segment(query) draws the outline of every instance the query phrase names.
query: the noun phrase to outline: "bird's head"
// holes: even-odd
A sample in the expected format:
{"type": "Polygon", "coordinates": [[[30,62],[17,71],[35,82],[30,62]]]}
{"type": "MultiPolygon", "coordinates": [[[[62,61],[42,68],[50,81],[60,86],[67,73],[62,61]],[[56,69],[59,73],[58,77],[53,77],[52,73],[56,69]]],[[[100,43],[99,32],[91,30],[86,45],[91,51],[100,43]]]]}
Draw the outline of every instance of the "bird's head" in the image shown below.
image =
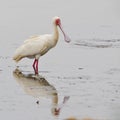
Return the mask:
{"type": "Polygon", "coordinates": [[[70,39],[66,34],[63,29],[62,26],[60,18],[56,16],[56,17],[53,18],[53,22],[57,27],[58,25],[61,30],[64,36],[65,41],[69,43],[71,40],[70,39]]]}

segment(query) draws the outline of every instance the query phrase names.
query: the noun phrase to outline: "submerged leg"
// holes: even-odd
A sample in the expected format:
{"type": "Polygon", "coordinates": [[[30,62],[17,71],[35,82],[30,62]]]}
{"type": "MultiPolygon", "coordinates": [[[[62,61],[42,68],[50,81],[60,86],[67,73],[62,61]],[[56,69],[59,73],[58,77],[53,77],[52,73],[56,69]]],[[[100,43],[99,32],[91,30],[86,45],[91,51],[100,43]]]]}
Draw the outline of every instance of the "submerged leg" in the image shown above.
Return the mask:
{"type": "Polygon", "coordinates": [[[36,61],[36,69],[35,74],[38,74],[38,58],[36,61]]]}
{"type": "Polygon", "coordinates": [[[34,59],[33,67],[35,74],[38,74],[38,63],[40,56],[39,54],[35,56],[35,61],[34,59]]]}
{"type": "Polygon", "coordinates": [[[38,59],[35,59],[33,63],[33,67],[35,74],[38,74],[38,59]]]}
{"type": "Polygon", "coordinates": [[[33,63],[33,68],[35,72],[36,70],[36,58],[33,63]]]}

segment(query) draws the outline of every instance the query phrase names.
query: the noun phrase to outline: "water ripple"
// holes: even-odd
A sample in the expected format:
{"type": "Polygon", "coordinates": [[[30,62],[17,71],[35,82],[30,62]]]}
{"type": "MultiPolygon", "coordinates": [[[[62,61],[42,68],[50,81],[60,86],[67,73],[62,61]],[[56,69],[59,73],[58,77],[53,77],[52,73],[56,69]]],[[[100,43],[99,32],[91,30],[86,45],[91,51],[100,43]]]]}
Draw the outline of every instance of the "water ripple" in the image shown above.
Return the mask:
{"type": "Polygon", "coordinates": [[[87,39],[75,40],[77,41],[73,44],[75,45],[84,47],[93,48],[120,48],[120,39],[99,39],[95,38],[97,39],[87,39]]]}

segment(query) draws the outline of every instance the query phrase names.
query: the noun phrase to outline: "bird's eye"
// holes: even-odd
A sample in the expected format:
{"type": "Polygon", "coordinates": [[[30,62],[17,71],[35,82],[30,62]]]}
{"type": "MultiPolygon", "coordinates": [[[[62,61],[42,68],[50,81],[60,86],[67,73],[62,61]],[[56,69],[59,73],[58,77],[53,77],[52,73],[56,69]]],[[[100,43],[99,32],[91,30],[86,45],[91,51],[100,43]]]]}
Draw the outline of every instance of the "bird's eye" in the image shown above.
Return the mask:
{"type": "Polygon", "coordinates": [[[56,25],[59,25],[60,23],[60,19],[56,19],[56,25]]]}

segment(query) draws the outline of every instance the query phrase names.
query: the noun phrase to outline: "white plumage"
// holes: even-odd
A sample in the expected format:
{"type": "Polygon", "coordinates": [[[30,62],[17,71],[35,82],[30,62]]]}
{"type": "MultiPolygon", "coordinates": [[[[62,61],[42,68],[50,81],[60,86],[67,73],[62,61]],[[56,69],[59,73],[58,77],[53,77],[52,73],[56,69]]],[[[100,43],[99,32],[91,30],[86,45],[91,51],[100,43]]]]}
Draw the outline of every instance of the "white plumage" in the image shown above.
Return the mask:
{"type": "Polygon", "coordinates": [[[33,67],[36,74],[38,74],[38,61],[40,57],[41,56],[48,52],[50,48],[51,49],[52,48],[57,44],[59,36],[58,30],[57,26],[59,26],[61,30],[62,31],[66,42],[70,42],[70,40],[64,32],[62,28],[60,18],[58,17],[54,17],[53,20],[53,28],[54,26],[53,34],[49,34],[41,35],[32,36],[28,39],[24,41],[23,45],[19,47],[16,51],[14,57],[13,55],[13,59],[17,62],[21,60],[22,58],[26,57],[31,58],[35,58],[35,60],[33,64],[33,67]]]}

